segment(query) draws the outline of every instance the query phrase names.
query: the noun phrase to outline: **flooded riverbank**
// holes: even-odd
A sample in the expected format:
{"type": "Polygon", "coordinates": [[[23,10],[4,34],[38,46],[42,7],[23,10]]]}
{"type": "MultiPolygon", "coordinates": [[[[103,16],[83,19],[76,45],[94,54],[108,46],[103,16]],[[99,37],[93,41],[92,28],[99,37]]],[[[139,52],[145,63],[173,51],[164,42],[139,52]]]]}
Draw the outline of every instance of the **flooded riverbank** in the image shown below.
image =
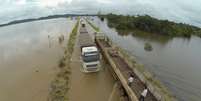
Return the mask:
{"type": "Polygon", "coordinates": [[[118,33],[113,29],[109,28],[106,23],[105,21],[104,23],[99,20],[95,18],[94,21],[101,29],[101,31],[105,32],[112,40],[120,46],[128,51],[131,55],[135,56],[138,61],[139,62],[145,65],[145,68],[149,70],[168,87],[177,98],[182,101],[197,101],[200,99],[201,93],[201,87],[200,70],[201,72],[200,64],[199,60],[201,60],[201,53],[200,55],[201,47],[201,39],[197,37],[194,36],[189,39],[174,37],[176,38],[170,38],[162,36],[154,35],[149,35],[145,34],[145,35],[138,34],[134,32],[131,34],[123,35],[119,33],[118,33]],[[153,48],[151,52],[144,50],[144,46],[147,42],[151,44],[153,48]]]}
{"type": "Polygon", "coordinates": [[[0,27],[0,41],[1,39],[0,48],[0,89],[0,101],[46,101],[49,91],[49,85],[51,81],[54,77],[57,71],[59,59],[63,56],[63,49],[67,43],[63,44],[59,44],[58,39],[59,36],[64,35],[65,41],[68,39],[68,35],[71,31],[76,21],[72,21],[69,19],[62,18],[60,19],[55,19],[25,23],[4,27],[0,27]]]}

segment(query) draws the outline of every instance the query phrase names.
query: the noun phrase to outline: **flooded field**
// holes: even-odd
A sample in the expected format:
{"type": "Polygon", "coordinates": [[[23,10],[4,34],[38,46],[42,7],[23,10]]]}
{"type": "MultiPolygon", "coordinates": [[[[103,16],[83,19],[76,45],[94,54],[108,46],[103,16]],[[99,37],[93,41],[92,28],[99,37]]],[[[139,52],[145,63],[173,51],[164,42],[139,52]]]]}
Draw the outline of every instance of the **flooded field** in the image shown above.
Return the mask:
{"type": "Polygon", "coordinates": [[[200,55],[201,49],[201,38],[194,36],[188,39],[179,37],[171,38],[166,37],[162,36],[146,34],[138,34],[134,32],[125,34],[117,33],[114,29],[108,28],[106,20],[105,22],[101,22],[96,18],[94,18],[94,23],[101,28],[101,31],[105,32],[113,41],[126,50],[132,55],[136,57],[136,58],[140,63],[144,64],[145,68],[149,70],[153,73],[154,73],[156,77],[162,81],[178,99],[180,101],[199,101],[201,98],[201,78],[200,80],[201,74],[200,75],[201,70],[201,53],[200,55]],[[153,50],[151,51],[147,51],[143,48],[147,42],[151,44],[153,48],[153,50]]]}
{"type": "Polygon", "coordinates": [[[49,85],[53,78],[54,78],[57,71],[59,59],[63,56],[63,49],[67,41],[68,35],[71,31],[75,23],[76,22],[69,19],[60,18],[62,19],[55,19],[39,21],[31,22],[8,26],[0,28],[0,41],[1,39],[0,48],[0,101],[46,101],[49,91],[49,85]],[[66,41],[59,45],[58,38],[60,35],[64,35],[66,41]]]}

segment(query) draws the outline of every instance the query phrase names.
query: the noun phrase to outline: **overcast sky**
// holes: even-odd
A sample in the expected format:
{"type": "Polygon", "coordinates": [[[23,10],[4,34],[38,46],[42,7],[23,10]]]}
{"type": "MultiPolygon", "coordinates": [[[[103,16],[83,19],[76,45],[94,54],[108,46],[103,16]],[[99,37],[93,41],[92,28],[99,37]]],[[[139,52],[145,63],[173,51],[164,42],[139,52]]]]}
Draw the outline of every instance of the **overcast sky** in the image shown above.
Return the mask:
{"type": "Polygon", "coordinates": [[[146,14],[162,19],[167,19],[179,22],[183,22],[201,27],[201,0],[0,0],[0,23],[5,23],[13,20],[27,18],[38,17],[50,15],[54,14],[73,13],[88,13],[92,14],[101,11],[105,13],[109,13],[111,12],[119,14],[128,14],[133,15],[142,14],[146,14]]]}

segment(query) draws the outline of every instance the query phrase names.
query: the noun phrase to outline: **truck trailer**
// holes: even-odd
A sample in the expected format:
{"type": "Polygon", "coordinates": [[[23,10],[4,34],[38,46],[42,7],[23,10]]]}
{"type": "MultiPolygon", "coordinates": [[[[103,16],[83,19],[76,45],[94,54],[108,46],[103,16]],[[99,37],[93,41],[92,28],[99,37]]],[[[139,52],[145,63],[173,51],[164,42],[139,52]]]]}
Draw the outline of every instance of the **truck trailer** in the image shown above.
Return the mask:
{"type": "Polygon", "coordinates": [[[98,49],[94,41],[90,35],[89,34],[85,26],[84,22],[82,22],[82,26],[80,28],[79,33],[80,31],[79,38],[79,43],[81,51],[81,58],[83,70],[85,72],[96,72],[100,70],[100,54],[98,49]]]}

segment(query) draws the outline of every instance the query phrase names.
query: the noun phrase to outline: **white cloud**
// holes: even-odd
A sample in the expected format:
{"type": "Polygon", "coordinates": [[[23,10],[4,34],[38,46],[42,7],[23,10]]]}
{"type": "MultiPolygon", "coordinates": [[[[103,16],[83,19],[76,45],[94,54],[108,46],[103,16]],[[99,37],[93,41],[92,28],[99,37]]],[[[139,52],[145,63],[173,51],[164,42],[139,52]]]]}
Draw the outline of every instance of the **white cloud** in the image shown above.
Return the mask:
{"type": "Polygon", "coordinates": [[[148,14],[155,17],[163,19],[167,19],[180,22],[183,22],[199,26],[201,26],[201,0],[0,0],[0,23],[7,21],[23,18],[49,15],[53,14],[70,13],[88,13],[93,14],[91,13],[96,13],[100,10],[105,13],[114,13],[129,14],[133,15],[140,14],[148,14]]]}
{"type": "Polygon", "coordinates": [[[37,0],[38,4],[43,7],[57,7],[61,4],[68,3],[68,4],[72,2],[72,0],[37,0]]]}
{"type": "Polygon", "coordinates": [[[98,3],[109,4],[110,4],[114,1],[110,0],[97,0],[98,3]]]}
{"type": "Polygon", "coordinates": [[[19,5],[25,5],[26,4],[26,0],[16,0],[16,4],[19,5]]]}

